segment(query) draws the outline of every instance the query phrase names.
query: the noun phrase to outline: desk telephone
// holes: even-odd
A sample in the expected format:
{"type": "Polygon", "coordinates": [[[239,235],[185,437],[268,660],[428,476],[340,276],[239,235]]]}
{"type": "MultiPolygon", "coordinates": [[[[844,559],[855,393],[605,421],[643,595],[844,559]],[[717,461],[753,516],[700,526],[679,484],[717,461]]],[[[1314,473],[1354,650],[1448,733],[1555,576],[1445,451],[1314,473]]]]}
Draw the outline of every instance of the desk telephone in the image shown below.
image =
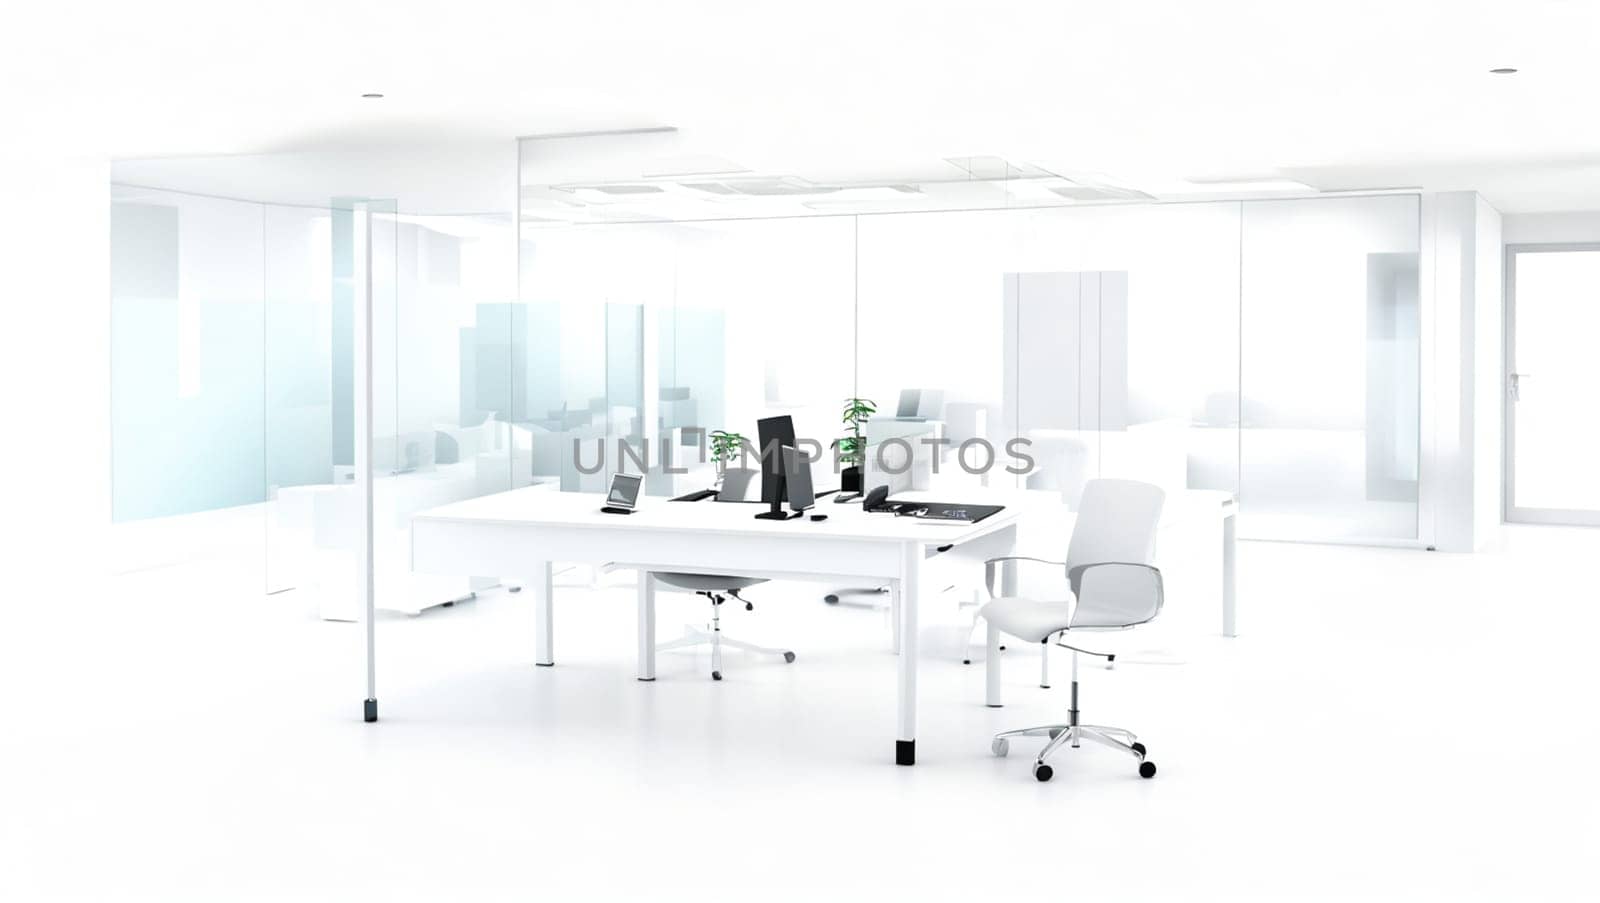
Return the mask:
{"type": "Polygon", "coordinates": [[[913,517],[927,521],[963,524],[974,524],[1002,510],[1004,506],[996,505],[969,505],[935,502],[888,502],[888,487],[880,486],[869,492],[863,501],[864,511],[891,513],[897,516],[913,517]]]}
{"type": "Polygon", "coordinates": [[[892,513],[898,515],[915,515],[919,510],[925,512],[926,505],[914,502],[887,502],[888,486],[878,486],[869,491],[863,500],[863,510],[869,512],[892,513]]]}

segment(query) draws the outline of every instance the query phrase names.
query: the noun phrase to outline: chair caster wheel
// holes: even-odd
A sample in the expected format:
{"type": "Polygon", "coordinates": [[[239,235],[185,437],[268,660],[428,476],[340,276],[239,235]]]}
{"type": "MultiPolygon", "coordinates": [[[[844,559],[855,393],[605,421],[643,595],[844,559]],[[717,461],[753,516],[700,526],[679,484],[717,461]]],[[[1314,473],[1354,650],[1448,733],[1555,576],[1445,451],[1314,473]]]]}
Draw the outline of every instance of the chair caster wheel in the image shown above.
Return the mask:
{"type": "Polygon", "coordinates": [[[1053,768],[1047,764],[1040,762],[1036,762],[1033,767],[1033,775],[1038,782],[1048,782],[1053,776],[1053,768]]]}
{"type": "Polygon", "coordinates": [[[999,651],[1006,651],[1007,646],[1003,645],[999,645],[1001,646],[998,646],[999,651]]]}
{"type": "Polygon", "coordinates": [[[991,751],[994,756],[999,757],[1004,757],[1008,755],[1009,749],[1009,740],[1005,738],[995,738],[991,744],[991,751]]]}
{"type": "Polygon", "coordinates": [[[713,671],[711,675],[713,680],[718,681],[722,681],[722,676],[720,671],[713,671]]]}
{"type": "Polygon", "coordinates": [[[835,605],[839,603],[840,599],[837,594],[828,594],[824,596],[824,601],[826,604],[835,605]]]}
{"type": "Polygon", "coordinates": [[[1146,756],[1147,752],[1147,749],[1144,744],[1136,741],[1130,744],[1130,748],[1142,758],[1146,756]]]}
{"type": "Polygon", "coordinates": [[[1153,762],[1145,761],[1140,763],[1139,770],[1140,777],[1146,779],[1153,778],[1157,772],[1157,767],[1153,762]]]}
{"type": "Polygon", "coordinates": [[[784,651],[783,656],[786,663],[794,663],[796,656],[792,651],[784,651]]]}
{"type": "Polygon", "coordinates": [[[969,665],[971,664],[971,660],[972,659],[968,658],[962,660],[962,664],[965,665],[969,665]]]}

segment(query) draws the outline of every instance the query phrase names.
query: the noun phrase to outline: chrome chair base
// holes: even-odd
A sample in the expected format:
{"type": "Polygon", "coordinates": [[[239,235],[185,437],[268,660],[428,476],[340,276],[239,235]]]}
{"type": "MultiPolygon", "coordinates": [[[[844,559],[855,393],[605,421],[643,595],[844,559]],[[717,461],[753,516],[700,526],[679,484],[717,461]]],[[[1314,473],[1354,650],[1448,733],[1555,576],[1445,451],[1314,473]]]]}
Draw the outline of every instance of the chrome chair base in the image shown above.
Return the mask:
{"type": "Polygon", "coordinates": [[[996,757],[1005,757],[1009,752],[1011,737],[1049,737],[1048,741],[1037,755],[1033,766],[1034,776],[1040,781],[1048,781],[1053,775],[1053,769],[1046,762],[1047,758],[1064,745],[1079,749],[1082,741],[1089,741],[1126,754],[1138,760],[1140,777],[1153,778],[1157,767],[1147,759],[1147,750],[1134,733],[1122,728],[1098,725],[1068,724],[1055,724],[1000,732],[993,736],[991,751],[996,757]]]}
{"type": "Polygon", "coordinates": [[[717,594],[704,594],[712,596],[712,619],[709,630],[686,625],[684,635],[677,639],[660,643],[656,646],[657,652],[705,645],[710,646],[712,653],[712,680],[722,680],[722,668],[721,651],[724,646],[749,652],[782,657],[786,663],[791,663],[796,659],[793,651],[761,646],[725,636],[720,629],[720,608],[722,601],[717,594]]]}
{"type": "MultiPolygon", "coordinates": [[[[1156,765],[1148,760],[1146,748],[1132,731],[1117,727],[1080,724],[1078,668],[1078,658],[1084,651],[1070,646],[1073,651],[1070,696],[1069,721],[1064,724],[1045,725],[1001,732],[993,736],[990,749],[997,758],[1008,755],[1011,737],[1049,737],[1048,741],[1038,754],[1033,765],[1034,778],[1042,782],[1050,780],[1054,770],[1045,760],[1064,744],[1079,748],[1082,741],[1087,740],[1130,755],[1139,761],[1138,773],[1143,778],[1152,778],[1156,773],[1156,765]]],[[[1093,655],[1106,655],[1102,653],[1086,653],[1093,655]]]]}
{"type": "Polygon", "coordinates": [[[792,651],[762,646],[728,637],[719,630],[709,630],[692,626],[685,626],[684,635],[676,639],[658,644],[657,650],[662,651],[706,645],[712,646],[714,651],[719,647],[725,646],[750,652],[784,657],[791,662],[795,658],[792,651]]]}

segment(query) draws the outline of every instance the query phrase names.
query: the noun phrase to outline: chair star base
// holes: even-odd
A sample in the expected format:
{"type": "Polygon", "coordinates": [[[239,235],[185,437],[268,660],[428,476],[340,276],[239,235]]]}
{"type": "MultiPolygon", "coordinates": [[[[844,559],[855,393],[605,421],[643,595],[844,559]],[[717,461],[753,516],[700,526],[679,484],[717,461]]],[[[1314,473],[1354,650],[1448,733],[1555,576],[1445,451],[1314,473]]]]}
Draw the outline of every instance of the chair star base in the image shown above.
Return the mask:
{"type": "Polygon", "coordinates": [[[701,646],[710,646],[712,653],[712,679],[721,681],[721,651],[724,646],[758,654],[781,656],[787,664],[796,660],[794,651],[761,646],[724,635],[720,629],[720,608],[724,600],[721,594],[701,593],[712,600],[712,619],[710,630],[686,625],[684,635],[677,639],[658,644],[656,650],[660,651],[701,646]]]}
{"type": "Polygon", "coordinates": [[[1079,749],[1082,741],[1087,740],[1130,755],[1140,762],[1139,775],[1148,779],[1156,774],[1156,765],[1147,759],[1146,749],[1131,731],[1110,726],[1057,724],[1000,732],[993,737],[991,748],[994,755],[1004,757],[1009,753],[1010,737],[1048,737],[1049,741],[1035,758],[1034,775],[1039,781],[1048,781],[1053,775],[1053,769],[1045,762],[1049,756],[1064,745],[1079,749]]]}

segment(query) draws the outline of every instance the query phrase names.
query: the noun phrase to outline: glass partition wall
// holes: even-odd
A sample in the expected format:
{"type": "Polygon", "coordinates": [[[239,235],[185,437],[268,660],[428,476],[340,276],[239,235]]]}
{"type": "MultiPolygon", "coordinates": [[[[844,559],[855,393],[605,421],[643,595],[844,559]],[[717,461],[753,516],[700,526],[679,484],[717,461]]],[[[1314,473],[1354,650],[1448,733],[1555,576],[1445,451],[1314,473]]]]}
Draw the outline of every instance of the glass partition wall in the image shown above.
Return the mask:
{"type": "MultiPolygon", "coordinates": [[[[519,422],[535,452],[534,478],[551,480],[564,490],[599,491],[616,471],[644,474],[647,494],[673,496],[716,480],[706,438],[714,431],[737,433],[755,443],[755,421],[779,413],[793,415],[799,433],[823,445],[838,434],[839,407],[854,383],[854,279],[851,265],[854,222],[827,218],[655,224],[568,224],[522,230],[519,318],[531,325],[519,340],[530,350],[526,378],[519,378],[519,422]]],[[[819,489],[830,485],[819,461],[819,489]]]]}
{"type": "MultiPolygon", "coordinates": [[[[644,473],[649,494],[675,495],[716,482],[704,435],[718,430],[753,438],[757,419],[787,412],[814,446],[818,489],[841,485],[832,444],[851,433],[840,417],[848,399],[869,399],[878,411],[860,425],[869,447],[863,479],[899,487],[997,486],[1057,494],[1069,509],[1087,478],[1125,475],[1176,489],[1217,489],[1239,494],[1241,536],[1305,540],[1408,541],[1418,537],[1419,197],[1387,195],[1314,199],[582,222],[506,215],[422,216],[372,203],[374,504],[379,606],[411,611],[470,592],[471,584],[410,577],[403,557],[408,514],[444,502],[518,487],[597,491],[616,470],[644,473]]],[[[261,552],[232,571],[270,591],[340,599],[358,515],[351,506],[354,368],[349,205],[266,204],[115,185],[112,205],[113,499],[126,569],[252,546],[261,552]]]]}
{"type": "Polygon", "coordinates": [[[359,380],[357,236],[371,247],[361,260],[372,282],[372,459],[376,589],[379,607],[410,612],[470,593],[471,583],[411,576],[406,556],[408,515],[427,507],[516,486],[517,438],[509,423],[515,250],[510,215],[423,216],[406,214],[392,201],[331,200],[325,207],[269,204],[120,186],[113,189],[113,425],[114,514],[128,568],[227,554],[232,575],[271,594],[288,591],[327,618],[357,618],[358,547],[364,533],[355,474],[359,380]]]}
{"type": "Polygon", "coordinates": [[[1415,195],[1250,202],[1242,205],[1240,314],[1241,336],[1240,524],[1254,536],[1311,540],[1415,539],[1418,533],[1420,346],[1419,275],[1419,200],[1415,195]]]}
{"type": "MultiPolygon", "coordinates": [[[[112,508],[119,542],[114,545],[115,568],[129,570],[169,564],[189,556],[224,556],[261,535],[263,511],[257,506],[263,497],[263,360],[264,222],[260,208],[222,200],[120,187],[113,192],[111,210],[111,318],[112,508]]],[[[259,555],[233,565],[259,569],[259,555]]]]}
{"type": "MultiPolygon", "coordinates": [[[[862,427],[869,447],[866,478],[898,489],[990,485],[1058,494],[1069,510],[1086,480],[1099,476],[1137,478],[1170,489],[1226,490],[1240,497],[1240,536],[1315,541],[1403,542],[1418,539],[1420,197],[1412,194],[1306,199],[769,216],[710,214],[676,201],[683,218],[617,222],[603,205],[555,223],[546,204],[523,212],[520,304],[565,324],[587,317],[584,344],[564,343],[544,380],[563,387],[559,408],[601,410],[574,387],[605,387],[607,419],[591,418],[584,439],[660,441],[683,449],[685,426],[750,434],[762,415],[794,413],[798,432],[825,446],[843,435],[839,412],[849,398],[867,398],[878,410],[862,427]],[[580,376],[616,371],[618,354],[639,355],[645,420],[616,419],[615,382],[580,376]],[[598,313],[621,307],[641,313],[646,342],[618,341],[619,325],[598,313]]],[[[714,476],[659,474],[654,457],[644,467],[652,493],[669,494],[710,485],[714,476]]],[[[550,194],[525,162],[524,197],[550,194]]],[[[563,460],[573,457],[571,425],[561,439],[563,460]]],[[[593,488],[593,484],[563,480],[561,488],[593,488]]]]}
{"type": "Polygon", "coordinates": [[[897,402],[907,389],[935,399],[950,461],[928,463],[956,480],[987,461],[990,446],[1007,465],[1015,461],[1005,445],[1019,439],[1033,462],[1023,474],[1000,469],[976,476],[986,483],[1060,492],[1070,508],[1087,478],[1120,475],[1169,487],[1237,490],[1237,422],[1227,410],[1238,386],[1238,207],[1237,203],[910,214],[860,218],[858,270],[860,342],[905,348],[896,355],[861,355],[859,386],[868,395],[897,402]]]}

